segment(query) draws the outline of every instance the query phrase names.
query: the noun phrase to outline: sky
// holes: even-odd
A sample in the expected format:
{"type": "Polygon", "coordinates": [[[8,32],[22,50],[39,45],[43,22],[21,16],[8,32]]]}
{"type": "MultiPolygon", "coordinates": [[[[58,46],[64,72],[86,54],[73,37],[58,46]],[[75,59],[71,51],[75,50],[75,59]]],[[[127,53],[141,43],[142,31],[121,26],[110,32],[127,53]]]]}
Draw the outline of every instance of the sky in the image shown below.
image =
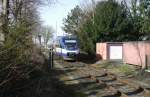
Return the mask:
{"type": "Polygon", "coordinates": [[[47,6],[40,8],[40,17],[43,22],[43,25],[47,25],[52,26],[57,33],[55,35],[59,36],[63,35],[63,30],[60,28],[63,26],[62,23],[63,21],[62,20],[67,16],[71,9],[72,9],[77,5],[79,5],[80,1],[81,0],[57,0],[57,2],[53,4],[52,4],[49,6],[47,6]]]}
{"type": "MultiPolygon", "coordinates": [[[[81,5],[86,3],[90,1],[91,0],[56,0],[56,2],[55,3],[48,6],[44,6],[40,8],[39,13],[40,11],[40,17],[42,21],[43,25],[47,25],[52,26],[55,31],[56,32],[54,36],[62,36],[64,33],[62,29],[60,28],[63,26],[62,22],[63,24],[63,19],[67,17],[68,14],[71,10],[72,9],[77,5],[81,5]]],[[[97,0],[95,1],[99,1],[101,0],[97,0]]],[[[122,0],[117,0],[120,1],[122,0]]]]}

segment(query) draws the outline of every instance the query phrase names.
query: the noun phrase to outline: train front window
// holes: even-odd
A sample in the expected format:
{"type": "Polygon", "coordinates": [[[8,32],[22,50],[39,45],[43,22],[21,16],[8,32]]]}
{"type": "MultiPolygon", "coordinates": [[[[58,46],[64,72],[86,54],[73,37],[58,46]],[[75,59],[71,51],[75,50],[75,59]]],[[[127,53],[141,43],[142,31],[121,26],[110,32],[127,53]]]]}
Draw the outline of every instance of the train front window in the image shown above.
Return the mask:
{"type": "Polygon", "coordinates": [[[72,47],[76,46],[76,43],[66,43],[67,48],[68,47],[72,47]]]}
{"type": "Polygon", "coordinates": [[[76,40],[65,40],[65,45],[67,49],[75,49],[77,47],[77,43],[76,40]]]}

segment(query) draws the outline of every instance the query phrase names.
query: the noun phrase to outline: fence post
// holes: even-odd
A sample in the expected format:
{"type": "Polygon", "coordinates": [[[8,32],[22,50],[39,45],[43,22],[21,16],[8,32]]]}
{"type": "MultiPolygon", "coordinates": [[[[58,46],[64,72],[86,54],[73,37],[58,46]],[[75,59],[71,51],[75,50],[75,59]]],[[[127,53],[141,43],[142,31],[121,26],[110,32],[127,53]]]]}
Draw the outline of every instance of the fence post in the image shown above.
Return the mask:
{"type": "Polygon", "coordinates": [[[147,69],[148,67],[148,58],[147,60],[148,57],[146,53],[145,58],[145,62],[144,69],[147,69]]]}
{"type": "Polygon", "coordinates": [[[50,69],[53,69],[54,62],[53,57],[53,48],[51,46],[49,54],[49,63],[50,69]]]}

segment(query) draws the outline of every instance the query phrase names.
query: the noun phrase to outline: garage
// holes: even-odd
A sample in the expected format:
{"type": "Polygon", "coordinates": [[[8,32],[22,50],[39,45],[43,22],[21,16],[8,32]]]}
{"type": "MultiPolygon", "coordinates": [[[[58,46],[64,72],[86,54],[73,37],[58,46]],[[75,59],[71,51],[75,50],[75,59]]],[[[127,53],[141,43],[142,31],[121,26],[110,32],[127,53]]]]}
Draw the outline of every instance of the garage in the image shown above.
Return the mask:
{"type": "Polygon", "coordinates": [[[103,43],[97,43],[96,46],[96,51],[97,59],[100,60],[122,60],[123,58],[123,46],[122,42],[107,42],[103,43]]]}
{"type": "Polygon", "coordinates": [[[110,47],[109,51],[110,49],[109,54],[110,52],[109,59],[115,60],[113,59],[122,59],[122,46],[110,46],[110,47]]]}

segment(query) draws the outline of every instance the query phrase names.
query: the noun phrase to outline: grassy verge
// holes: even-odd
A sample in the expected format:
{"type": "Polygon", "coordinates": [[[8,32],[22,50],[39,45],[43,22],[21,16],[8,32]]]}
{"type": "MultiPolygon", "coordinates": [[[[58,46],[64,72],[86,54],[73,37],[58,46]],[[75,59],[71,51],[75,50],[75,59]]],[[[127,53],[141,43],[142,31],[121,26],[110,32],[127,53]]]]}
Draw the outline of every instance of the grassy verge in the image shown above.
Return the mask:
{"type": "Polygon", "coordinates": [[[118,73],[124,73],[126,75],[130,75],[134,73],[134,72],[133,68],[130,67],[126,64],[122,64],[116,68],[112,68],[112,71],[114,71],[118,73]]]}
{"type": "Polygon", "coordinates": [[[116,73],[120,74],[119,73],[126,75],[130,75],[134,73],[135,69],[131,66],[127,64],[118,63],[107,61],[105,61],[101,63],[96,65],[96,67],[104,69],[106,69],[111,72],[116,73]]]}

